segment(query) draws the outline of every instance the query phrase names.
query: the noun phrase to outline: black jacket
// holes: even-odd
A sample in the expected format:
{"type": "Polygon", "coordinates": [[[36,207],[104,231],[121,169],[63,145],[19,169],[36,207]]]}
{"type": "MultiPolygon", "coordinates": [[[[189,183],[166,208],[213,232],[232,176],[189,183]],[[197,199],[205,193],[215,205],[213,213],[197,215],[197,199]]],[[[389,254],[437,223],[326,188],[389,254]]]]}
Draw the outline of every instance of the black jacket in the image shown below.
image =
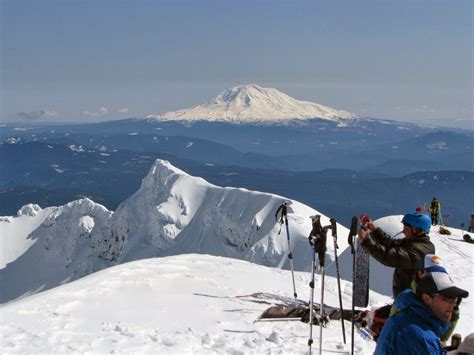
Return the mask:
{"type": "Polygon", "coordinates": [[[396,268],[393,275],[392,289],[394,298],[405,289],[410,288],[410,284],[414,277],[416,271],[421,269],[422,260],[426,254],[435,254],[435,247],[427,235],[420,236],[406,237],[402,239],[393,239],[379,228],[377,228],[369,236],[363,240],[361,244],[369,253],[373,257],[385,266],[396,268]]]}

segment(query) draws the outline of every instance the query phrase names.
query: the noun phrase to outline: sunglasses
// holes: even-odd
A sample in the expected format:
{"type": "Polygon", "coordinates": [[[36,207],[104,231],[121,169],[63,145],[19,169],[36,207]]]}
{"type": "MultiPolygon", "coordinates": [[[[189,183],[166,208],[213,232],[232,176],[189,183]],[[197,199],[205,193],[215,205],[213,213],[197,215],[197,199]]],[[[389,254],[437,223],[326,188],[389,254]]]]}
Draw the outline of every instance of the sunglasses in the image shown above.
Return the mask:
{"type": "Polygon", "coordinates": [[[445,296],[441,294],[433,294],[433,298],[437,296],[445,302],[451,304],[456,304],[458,299],[457,297],[451,298],[445,296]]]}

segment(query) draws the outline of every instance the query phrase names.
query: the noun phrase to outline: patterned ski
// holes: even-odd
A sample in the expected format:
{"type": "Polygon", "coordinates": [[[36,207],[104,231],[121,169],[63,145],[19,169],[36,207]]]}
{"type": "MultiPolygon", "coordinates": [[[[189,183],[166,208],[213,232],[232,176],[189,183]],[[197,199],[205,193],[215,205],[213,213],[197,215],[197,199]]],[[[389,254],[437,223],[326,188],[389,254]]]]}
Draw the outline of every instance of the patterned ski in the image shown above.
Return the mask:
{"type": "Polygon", "coordinates": [[[355,266],[354,281],[354,305],[357,307],[367,307],[369,299],[369,266],[370,257],[366,250],[360,245],[360,241],[357,237],[356,242],[355,250],[356,256],[355,266]]]}

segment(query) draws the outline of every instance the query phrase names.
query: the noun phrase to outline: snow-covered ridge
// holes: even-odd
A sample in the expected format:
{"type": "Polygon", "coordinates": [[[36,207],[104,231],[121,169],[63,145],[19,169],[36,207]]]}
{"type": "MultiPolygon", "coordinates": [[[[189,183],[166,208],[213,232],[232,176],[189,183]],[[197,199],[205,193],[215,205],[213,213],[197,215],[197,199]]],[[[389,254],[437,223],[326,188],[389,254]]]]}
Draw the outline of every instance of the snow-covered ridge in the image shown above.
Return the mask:
{"type": "MultiPolygon", "coordinates": [[[[76,279],[107,267],[139,259],[189,253],[208,254],[246,260],[263,265],[281,268],[289,268],[287,257],[287,241],[285,231],[279,232],[280,226],[273,215],[283,201],[287,200],[293,254],[299,256],[295,261],[295,270],[309,270],[311,263],[311,251],[308,247],[307,236],[311,228],[310,215],[321,214],[306,205],[276,195],[238,188],[220,187],[211,184],[201,178],[191,176],[166,161],[156,160],[138,190],[112,212],[88,199],[77,200],[62,206],[42,209],[36,205],[30,204],[20,209],[17,217],[0,217],[0,233],[3,251],[0,269],[0,279],[6,287],[0,290],[0,303],[16,299],[21,296],[36,293],[76,279]],[[22,277],[27,268],[29,277],[22,277]]],[[[322,225],[329,225],[329,218],[322,216],[322,225]]],[[[346,234],[348,230],[338,225],[339,233],[346,234]]],[[[333,258],[333,253],[328,253],[328,264],[333,258]]]]}
{"type": "MultiPolygon", "coordinates": [[[[199,177],[193,177],[173,166],[167,161],[157,160],[143,180],[139,190],[119,206],[110,221],[111,233],[119,242],[116,246],[119,263],[146,257],[172,255],[196,252],[242,259],[268,266],[288,267],[284,259],[287,248],[286,236],[282,233],[278,234],[279,226],[275,219],[274,213],[285,198],[276,195],[239,188],[219,187],[211,184],[199,177]]],[[[289,201],[288,217],[292,224],[293,246],[295,252],[304,255],[294,265],[299,270],[309,269],[311,255],[307,250],[306,236],[311,228],[309,216],[321,213],[296,201],[289,201]]],[[[323,215],[322,224],[328,224],[330,220],[323,215]]],[[[341,226],[341,234],[347,230],[341,226]]]]}
{"type": "Polygon", "coordinates": [[[320,118],[328,120],[333,120],[348,119],[358,117],[357,115],[349,112],[332,108],[315,103],[295,99],[273,88],[264,88],[254,84],[233,87],[222,92],[207,103],[184,109],[159,115],[150,114],[145,117],[148,119],[165,120],[175,120],[192,121],[196,120],[217,121],[248,123],[260,123],[283,122],[294,120],[303,120],[315,118],[320,118]]]}
{"type": "Polygon", "coordinates": [[[2,249],[0,256],[0,278],[2,285],[0,292],[0,303],[38,292],[84,276],[108,266],[107,260],[111,259],[110,240],[106,226],[112,214],[105,207],[86,198],[74,201],[62,206],[42,209],[37,205],[31,204],[24,206],[18,211],[17,216],[0,219],[0,234],[2,249]]]}

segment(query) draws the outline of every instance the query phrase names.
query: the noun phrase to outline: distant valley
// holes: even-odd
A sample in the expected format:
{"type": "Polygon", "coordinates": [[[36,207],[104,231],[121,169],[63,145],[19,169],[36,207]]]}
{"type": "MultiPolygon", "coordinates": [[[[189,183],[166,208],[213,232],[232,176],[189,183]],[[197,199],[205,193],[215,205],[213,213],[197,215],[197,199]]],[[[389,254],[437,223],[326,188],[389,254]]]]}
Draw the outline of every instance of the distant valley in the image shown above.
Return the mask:
{"type": "Polygon", "coordinates": [[[466,222],[470,212],[468,208],[472,202],[472,187],[474,183],[474,171],[439,171],[433,170],[415,173],[400,177],[392,177],[378,173],[341,169],[329,169],[311,172],[301,172],[272,169],[261,169],[202,162],[180,158],[168,153],[119,150],[104,151],[77,146],[39,142],[19,142],[15,144],[0,144],[0,157],[4,168],[0,173],[0,215],[13,215],[23,204],[34,202],[43,207],[63,204],[78,198],[88,197],[114,211],[119,203],[136,191],[155,159],[162,158],[170,160],[175,165],[194,176],[199,176],[216,185],[240,187],[282,195],[315,207],[327,214],[347,223],[354,214],[365,212],[377,217],[408,210],[431,200],[433,193],[443,202],[444,211],[450,214],[452,223],[466,222]]]}

